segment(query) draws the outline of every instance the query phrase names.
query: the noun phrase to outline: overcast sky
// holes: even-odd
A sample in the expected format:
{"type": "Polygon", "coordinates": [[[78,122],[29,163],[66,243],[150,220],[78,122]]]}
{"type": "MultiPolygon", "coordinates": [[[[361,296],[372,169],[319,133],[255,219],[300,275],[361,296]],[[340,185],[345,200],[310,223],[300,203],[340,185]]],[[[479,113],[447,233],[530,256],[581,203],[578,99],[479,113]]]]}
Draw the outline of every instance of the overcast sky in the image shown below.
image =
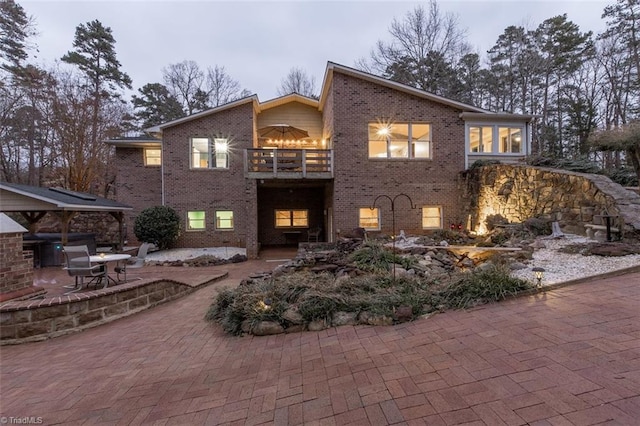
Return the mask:
{"type": "MultiPolygon", "coordinates": [[[[116,42],[116,51],[123,70],[131,76],[135,90],[148,83],[161,82],[161,71],[166,65],[192,59],[203,68],[216,65],[224,66],[228,74],[262,101],[276,97],[277,87],[292,67],[299,67],[316,78],[316,88],[321,84],[328,60],[352,67],[358,58],[366,57],[379,39],[388,40],[388,28],[394,18],[400,19],[421,2],[389,1],[261,1],[257,2],[237,1],[90,1],[16,0],[34,20],[39,35],[35,40],[39,49],[37,62],[50,65],[71,49],[76,26],[96,19],[112,29],[116,42]]],[[[439,0],[441,11],[457,14],[461,27],[467,29],[470,44],[482,55],[495,44],[498,37],[508,25],[521,25],[533,29],[546,19],[564,13],[584,31],[601,32],[605,26],[601,16],[605,6],[616,1],[575,0],[537,1],[439,0]]]]}

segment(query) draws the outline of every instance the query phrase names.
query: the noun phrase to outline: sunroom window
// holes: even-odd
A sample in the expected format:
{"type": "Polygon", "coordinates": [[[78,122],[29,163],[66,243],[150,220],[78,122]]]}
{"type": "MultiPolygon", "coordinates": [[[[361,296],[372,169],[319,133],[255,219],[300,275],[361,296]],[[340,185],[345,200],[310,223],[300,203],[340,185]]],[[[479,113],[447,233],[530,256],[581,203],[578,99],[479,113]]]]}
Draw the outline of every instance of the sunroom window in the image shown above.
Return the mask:
{"type": "Polygon", "coordinates": [[[524,143],[523,138],[524,132],[524,128],[515,126],[485,125],[468,125],[469,153],[506,154],[519,154],[524,152],[524,143]]]}
{"type": "Polygon", "coordinates": [[[469,130],[470,147],[470,151],[476,153],[489,153],[492,151],[493,135],[493,127],[488,126],[484,127],[470,127],[469,130]]]}
{"type": "Polygon", "coordinates": [[[363,228],[366,230],[380,230],[379,209],[377,208],[372,209],[368,207],[359,209],[359,227],[363,228]]]}
{"type": "Polygon", "coordinates": [[[520,153],[522,150],[522,129],[518,128],[503,127],[499,127],[498,131],[499,139],[499,153],[520,153]]]}
{"type": "Polygon", "coordinates": [[[368,154],[369,158],[420,158],[427,159],[431,158],[431,125],[426,123],[395,123],[391,124],[377,123],[369,123],[368,128],[368,154]]]}
{"type": "Polygon", "coordinates": [[[198,169],[228,168],[228,140],[223,138],[203,138],[195,137],[191,139],[191,168],[198,169]]]}

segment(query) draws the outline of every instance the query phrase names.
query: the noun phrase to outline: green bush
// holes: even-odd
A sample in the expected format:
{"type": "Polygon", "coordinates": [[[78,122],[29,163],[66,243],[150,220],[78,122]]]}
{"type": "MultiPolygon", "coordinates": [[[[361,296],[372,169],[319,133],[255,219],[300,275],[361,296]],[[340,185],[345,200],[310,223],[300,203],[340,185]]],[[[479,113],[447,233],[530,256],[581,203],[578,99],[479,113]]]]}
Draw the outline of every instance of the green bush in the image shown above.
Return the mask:
{"type": "Polygon", "coordinates": [[[180,224],[180,219],[178,215],[172,208],[164,206],[155,206],[144,210],[137,216],[134,225],[134,234],[139,241],[153,243],[161,250],[169,248],[179,236],[180,224]]]}
{"type": "Polygon", "coordinates": [[[508,296],[513,295],[521,291],[531,288],[531,284],[524,280],[510,276],[509,271],[507,267],[495,266],[483,270],[471,272],[470,274],[462,275],[455,281],[441,290],[436,296],[444,307],[458,309],[470,307],[482,303],[502,300],[508,296]]]}
{"type": "Polygon", "coordinates": [[[366,271],[375,272],[387,272],[391,270],[394,263],[408,269],[411,265],[411,259],[397,255],[387,248],[380,244],[371,241],[361,248],[355,251],[351,254],[350,259],[359,268],[366,271]]]}

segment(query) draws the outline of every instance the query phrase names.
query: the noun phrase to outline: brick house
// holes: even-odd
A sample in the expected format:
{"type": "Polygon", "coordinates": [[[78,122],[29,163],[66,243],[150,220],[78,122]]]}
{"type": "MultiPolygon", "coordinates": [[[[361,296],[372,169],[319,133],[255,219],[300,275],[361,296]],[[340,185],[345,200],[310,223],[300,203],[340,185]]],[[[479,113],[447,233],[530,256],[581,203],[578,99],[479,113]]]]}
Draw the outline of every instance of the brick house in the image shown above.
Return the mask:
{"type": "Polygon", "coordinates": [[[152,137],[107,141],[116,147],[118,169],[117,192],[119,201],[134,206],[129,221],[144,208],[156,205],[168,205],[180,214],[184,225],[177,245],[184,247],[245,246],[250,257],[256,257],[261,246],[287,244],[307,240],[309,230],[320,229],[320,240],[332,241],[342,233],[361,226],[370,232],[392,234],[391,199],[400,194],[406,194],[395,199],[395,228],[415,235],[466,222],[458,187],[459,174],[477,159],[499,159],[505,163],[522,161],[530,152],[530,116],[495,113],[438,96],[348,67],[328,62],[319,100],[293,94],[262,102],[255,95],[160,125],[150,130],[152,137]]]}

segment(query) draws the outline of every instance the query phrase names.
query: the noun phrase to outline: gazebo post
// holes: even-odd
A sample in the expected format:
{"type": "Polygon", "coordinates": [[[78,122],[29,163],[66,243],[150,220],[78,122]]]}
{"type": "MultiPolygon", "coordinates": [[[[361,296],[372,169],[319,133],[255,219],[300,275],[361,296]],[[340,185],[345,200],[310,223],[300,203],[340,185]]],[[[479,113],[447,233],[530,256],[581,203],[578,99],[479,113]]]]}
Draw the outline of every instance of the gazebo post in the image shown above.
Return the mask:
{"type": "Polygon", "coordinates": [[[119,227],[119,246],[115,250],[122,251],[124,247],[124,216],[123,212],[119,211],[120,212],[108,212],[118,221],[119,227]]]}

